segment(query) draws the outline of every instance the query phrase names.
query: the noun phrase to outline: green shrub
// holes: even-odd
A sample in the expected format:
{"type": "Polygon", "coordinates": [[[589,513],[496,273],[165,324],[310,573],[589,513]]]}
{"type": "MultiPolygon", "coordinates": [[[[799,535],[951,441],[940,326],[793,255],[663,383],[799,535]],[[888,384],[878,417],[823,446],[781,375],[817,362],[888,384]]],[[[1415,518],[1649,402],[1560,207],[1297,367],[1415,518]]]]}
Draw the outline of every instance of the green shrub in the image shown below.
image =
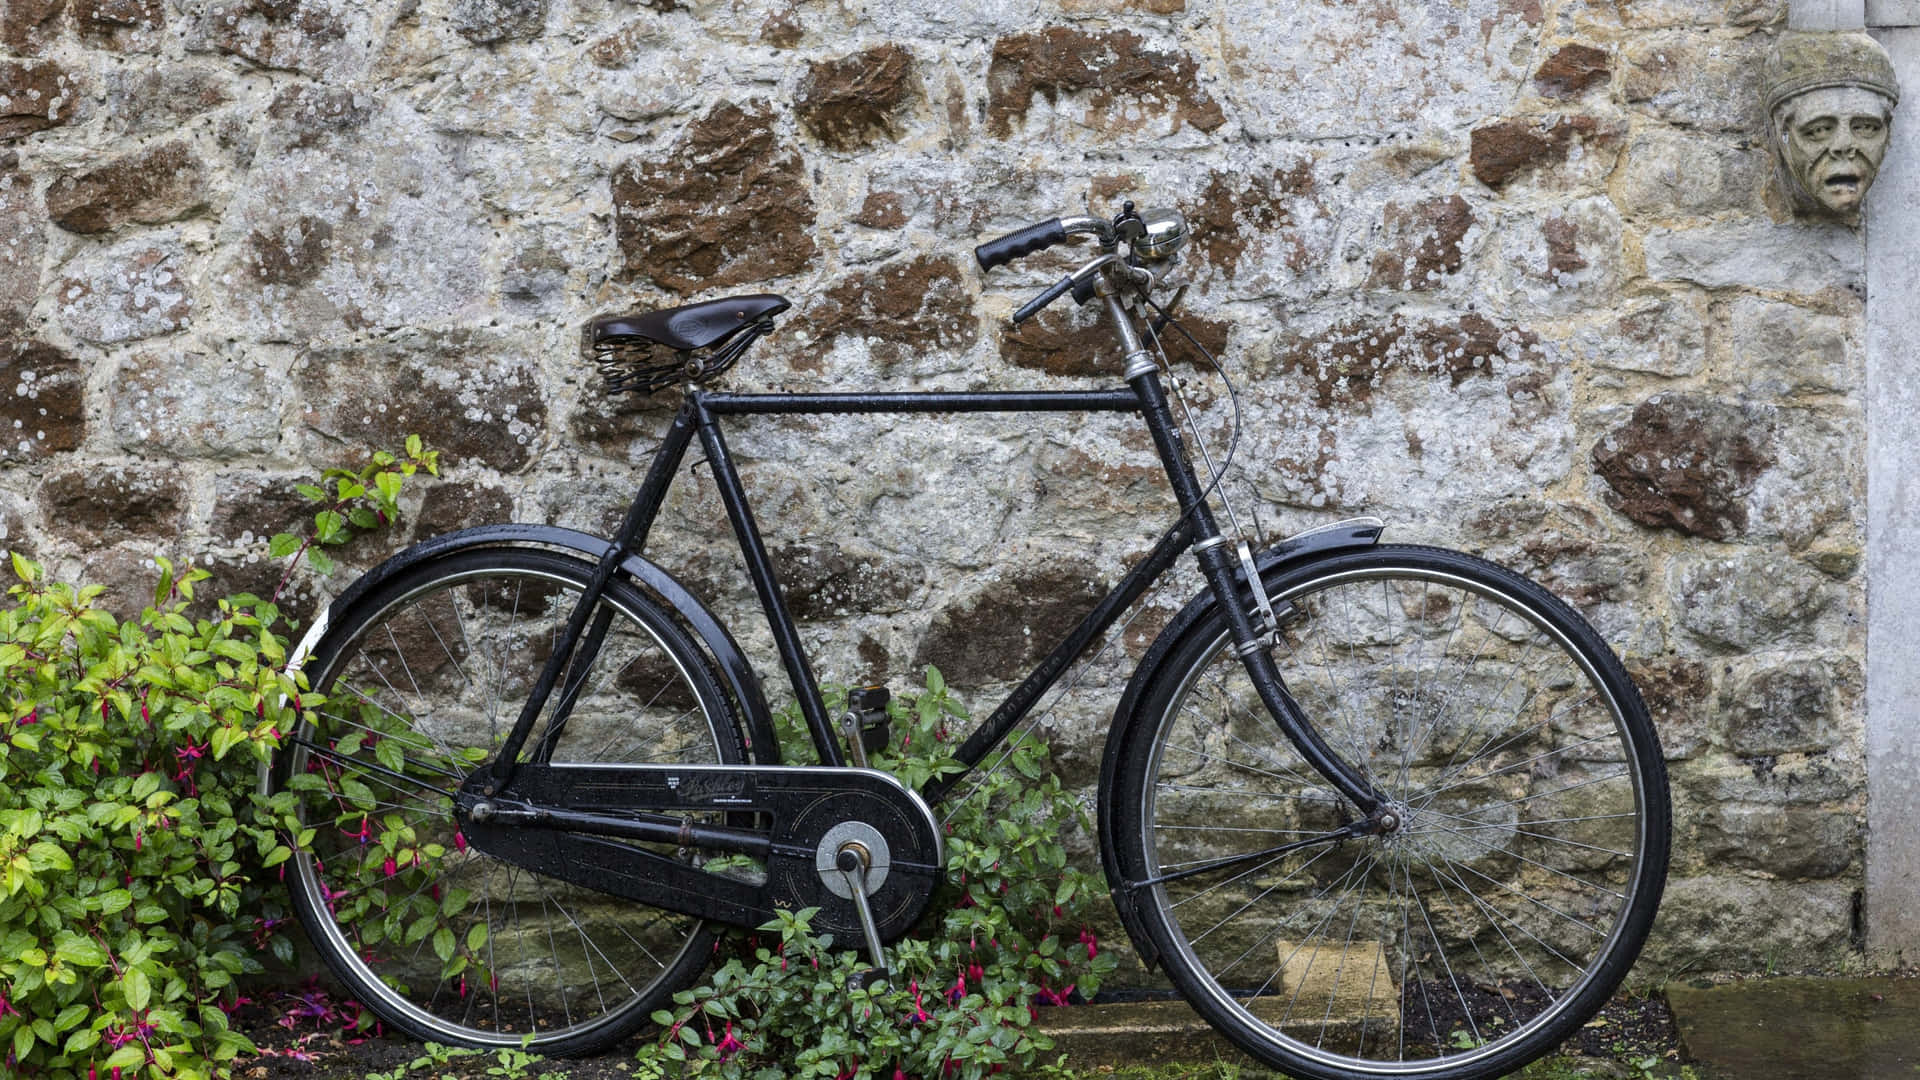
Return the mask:
{"type": "MultiPolygon", "coordinates": [[[[849,979],[865,965],[861,955],[809,929],[810,910],[786,914],[735,943],[734,954],[699,988],[676,995],[676,1008],[655,1013],[663,1037],[641,1052],[642,1072],[772,1079],[799,1076],[938,1080],[1035,1071],[1052,1042],[1032,1026],[1038,1004],[1063,1004],[1074,990],[1090,996],[1115,963],[1086,927],[1089,906],[1105,898],[1101,878],[1069,867],[1061,837],[1075,827],[1087,828],[1084,811],[1051,771],[1044,742],[1016,734],[1004,769],[992,772],[977,789],[966,779],[947,825],[947,882],[914,934],[888,948],[891,988],[848,991],[849,979]]],[[[890,704],[895,743],[872,762],[913,786],[958,770],[947,720],[964,716],[936,669],[928,669],[926,693],[890,704]]],[[[781,714],[779,728],[787,760],[811,760],[811,750],[794,707],[781,714]]],[[[828,690],[830,707],[841,708],[845,690],[828,690]]]]}
{"type": "MultiPolygon", "coordinates": [[[[288,648],[277,606],[248,594],[221,600],[213,617],[189,618],[189,603],[208,572],[163,561],[153,604],[124,623],[97,604],[104,588],[49,582],[40,566],[15,555],[11,605],[0,612],[0,954],[0,1073],[64,1078],[204,1077],[226,1073],[229,1061],[252,1046],[229,1027],[224,1009],[237,976],[260,971],[259,948],[280,919],[272,869],[290,856],[291,796],[262,797],[255,792],[256,771],[294,721],[304,688],[283,671],[288,648]]],[[[436,468],[435,456],[411,439],[405,459],[381,452],[363,470],[327,470],[326,487],[302,487],[319,508],[311,536],[274,538],[275,554],[309,553],[394,517],[401,479],[419,467],[436,468]]]]}

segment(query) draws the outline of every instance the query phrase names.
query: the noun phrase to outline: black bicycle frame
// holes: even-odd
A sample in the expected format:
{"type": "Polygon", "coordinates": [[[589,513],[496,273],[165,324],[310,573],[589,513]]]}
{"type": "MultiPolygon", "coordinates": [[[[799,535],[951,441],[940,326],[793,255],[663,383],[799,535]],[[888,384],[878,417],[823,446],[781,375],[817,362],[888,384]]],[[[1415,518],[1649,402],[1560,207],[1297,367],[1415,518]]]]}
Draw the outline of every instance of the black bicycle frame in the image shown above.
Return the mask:
{"type": "MultiPolygon", "coordinates": [[[[844,766],[841,749],[720,427],[720,417],[811,414],[1043,412],[1136,412],[1147,424],[1181,509],[1180,521],[1126,574],[960,746],[955,754],[970,772],[1021,721],[1091,643],[1105,633],[1186,550],[1194,549],[1206,578],[1228,618],[1234,639],[1257,691],[1297,750],[1368,816],[1382,803],[1378,793],[1322,741],[1287,690],[1269,653],[1259,647],[1248,604],[1240,602],[1241,572],[1222,537],[1182,442],[1157,371],[1147,371],[1129,379],[1129,389],[1039,392],[937,392],[825,394],[724,394],[691,390],[672,422],[608,552],[581,597],[495,762],[486,794],[505,787],[537,719],[579,646],[582,676],[606,629],[604,616],[589,630],[588,619],[613,571],[628,553],[640,553],[690,445],[698,437],[821,765],[844,766]]],[[[580,683],[578,674],[566,683],[535,758],[556,739],[580,683]]],[[[934,780],[922,793],[929,803],[938,803],[966,773],[934,780]]]]}

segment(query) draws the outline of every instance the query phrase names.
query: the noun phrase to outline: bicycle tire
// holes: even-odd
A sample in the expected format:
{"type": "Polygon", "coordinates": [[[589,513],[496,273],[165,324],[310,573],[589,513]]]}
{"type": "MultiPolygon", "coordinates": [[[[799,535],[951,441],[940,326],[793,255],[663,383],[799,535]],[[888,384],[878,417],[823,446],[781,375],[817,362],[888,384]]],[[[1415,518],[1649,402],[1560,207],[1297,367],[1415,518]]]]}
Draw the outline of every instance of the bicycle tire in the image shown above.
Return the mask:
{"type": "MultiPolygon", "coordinates": [[[[705,923],[532,875],[467,846],[450,813],[452,793],[470,770],[491,760],[595,567],[585,561],[537,548],[491,548],[460,553],[408,568],[339,612],[303,668],[325,703],[305,710],[294,736],[283,747],[277,776],[294,793],[306,832],[286,875],[295,914],[332,973],[377,1017],[417,1039],[467,1047],[521,1047],[552,1056],[596,1053],[629,1036],[701,972],[711,955],[714,935],[705,923]]],[[[707,659],[675,622],[631,583],[614,579],[596,612],[610,614],[607,632],[550,761],[742,763],[747,757],[733,709],[707,659]]]]}
{"type": "MultiPolygon", "coordinates": [[[[1582,618],[1540,586],[1480,558],[1438,549],[1390,545],[1332,554],[1269,572],[1265,584],[1285,627],[1273,651],[1291,691],[1324,738],[1394,803],[1404,822],[1398,832],[1300,849],[1129,890],[1138,923],[1177,989],[1220,1033],[1255,1058],[1304,1080],[1478,1080],[1505,1075],[1550,1052],[1608,1002],[1642,948],[1663,891],[1671,831],[1667,780],[1655,730],[1621,662],[1582,618]]],[[[1120,874],[1137,883],[1326,833],[1358,815],[1297,753],[1260,705],[1218,610],[1181,633],[1117,737],[1126,739],[1112,797],[1120,874]]]]}

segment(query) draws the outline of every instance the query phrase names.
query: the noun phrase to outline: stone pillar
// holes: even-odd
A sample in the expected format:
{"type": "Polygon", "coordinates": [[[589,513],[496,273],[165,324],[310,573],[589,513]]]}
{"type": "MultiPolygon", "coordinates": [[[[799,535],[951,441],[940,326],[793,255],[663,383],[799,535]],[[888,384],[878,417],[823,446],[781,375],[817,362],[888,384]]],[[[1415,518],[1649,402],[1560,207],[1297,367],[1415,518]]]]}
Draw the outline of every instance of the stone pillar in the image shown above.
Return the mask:
{"type": "MultiPolygon", "coordinates": [[[[1887,965],[1920,961],[1920,321],[1914,317],[1913,298],[1920,293],[1920,123],[1896,116],[1884,167],[1866,202],[1867,271],[1868,641],[1867,676],[1868,805],[1867,884],[1864,912],[1870,960],[1887,965]]],[[[1866,7],[1877,17],[1874,35],[1890,52],[1897,74],[1905,85],[1920,87],[1920,1],[1872,0],[1866,7]]]]}
{"type": "Polygon", "coordinates": [[[1789,15],[1789,28],[1793,30],[1826,31],[1859,30],[1866,26],[1866,12],[1867,0],[1792,0],[1789,15]]]}

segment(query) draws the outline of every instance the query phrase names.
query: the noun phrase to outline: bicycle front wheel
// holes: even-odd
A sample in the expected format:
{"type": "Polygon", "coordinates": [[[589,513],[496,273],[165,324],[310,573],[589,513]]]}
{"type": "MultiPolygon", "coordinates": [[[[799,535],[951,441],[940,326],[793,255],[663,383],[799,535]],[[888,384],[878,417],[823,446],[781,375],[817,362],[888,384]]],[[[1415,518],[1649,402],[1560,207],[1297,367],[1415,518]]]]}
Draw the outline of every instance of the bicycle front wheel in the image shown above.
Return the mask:
{"type": "MultiPolygon", "coordinates": [[[[463,1046],[521,1047],[548,1054],[595,1053],[633,1032],[705,966],[714,939],[703,923],[534,875],[468,846],[451,812],[453,795],[467,774],[493,760],[594,570],[588,563],[547,551],[503,548],[462,553],[402,571],[341,612],[304,669],[326,703],[307,710],[282,753],[281,784],[295,793],[305,835],[286,873],[294,910],[320,955],[357,1000],[389,1023],[418,1039],[463,1046]]],[[[703,655],[669,617],[630,584],[615,580],[594,612],[605,637],[589,665],[574,662],[560,685],[580,685],[569,719],[544,752],[537,732],[523,758],[540,751],[555,763],[739,763],[746,759],[730,705],[703,655]]]]}
{"type": "Polygon", "coordinates": [[[1326,556],[1267,580],[1284,632],[1274,653],[1290,690],[1326,742],[1383,793],[1400,824],[1392,832],[1338,843],[1313,843],[1359,814],[1298,755],[1259,700],[1220,615],[1200,621],[1174,648],[1127,731],[1115,813],[1121,861],[1141,923],[1178,989],[1223,1034],[1254,1056],[1299,1077],[1323,1080],[1393,1077],[1468,1080],[1501,1076],[1550,1051],[1608,1001],[1638,954],[1660,902],[1671,821],[1664,764],[1645,706],[1616,657],[1579,616],[1536,584],[1474,557],[1436,549],[1385,546],[1326,556]]]}

